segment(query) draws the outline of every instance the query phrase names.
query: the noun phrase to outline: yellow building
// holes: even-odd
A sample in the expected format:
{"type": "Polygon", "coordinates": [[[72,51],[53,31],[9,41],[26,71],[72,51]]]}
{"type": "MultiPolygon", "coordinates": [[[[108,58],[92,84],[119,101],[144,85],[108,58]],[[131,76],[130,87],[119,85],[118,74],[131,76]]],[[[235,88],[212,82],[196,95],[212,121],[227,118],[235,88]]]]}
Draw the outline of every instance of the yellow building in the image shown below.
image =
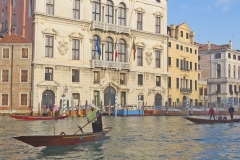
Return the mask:
{"type": "Polygon", "coordinates": [[[200,77],[201,72],[198,69],[198,46],[194,45],[194,33],[185,22],[177,26],[173,24],[168,27],[168,33],[169,37],[168,46],[168,70],[169,74],[168,81],[168,94],[169,92],[168,98],[169,106],[188,108],[190,105],[195,106],[199,106],[199,99],[198,80],[200,77]]]}

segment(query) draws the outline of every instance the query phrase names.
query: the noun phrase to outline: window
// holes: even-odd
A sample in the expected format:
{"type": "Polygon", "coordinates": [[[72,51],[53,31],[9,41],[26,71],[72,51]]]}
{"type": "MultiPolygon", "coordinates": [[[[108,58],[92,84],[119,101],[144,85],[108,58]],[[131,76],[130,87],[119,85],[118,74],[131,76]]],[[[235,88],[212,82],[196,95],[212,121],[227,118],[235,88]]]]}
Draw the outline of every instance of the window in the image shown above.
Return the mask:
{"type": "Polygon", "coordinates": [[[180,89],[179,88],[179,78],[176,78],[176,88],[180,89]]]}
{"type": "Polygon", "coordinates": [[[228,77],[231,78],[231,65],[229,63],[228,70],[228,77]]]}
{"type": "Polygon", "coordinates": [[[231,58],[231,54],[229,52],[228,54],[228,58],[231,58]]]}
{"type": "Polygon", "coordinates": [[[197,70],[197,63],[195,63],[195,70],[197,70]]]}
{"type": "Polygon", "coordinates": [[[171,42],[168,42],[168,47],[171,48],[171,42]]]}
{"type": "Polygon", "coordinates": [[[93,74],[94,74],[94,78],[93,83],[100,83],[100,72],[98,71],[94,71],[93,74]]]}
{"type": "Polygon", "coordinates": [[[183,51],[183,47],[184,46],[180,45],[180,50],[183,51]]]}
{"type": "Polygon", "coordinates": [[[22,56],[20,57],[24,58],[28,58],[28,48],[22,48],[22,56]]]}
{"type": "MultiPolygon", "coordinates": [[[[31,17],[33,14],[33,0],[29,0],[29,10],[28,14],[30,14],[27,16],[31,17]]],[[[16,0],[13,1],[13,6],[17,5],[16,4],[16,0]]]]}
{"type": "Polygon", "coordinates": [[[9,80],[9,70],[5,69],[3,69],[2,72],[2,82],[8,82],[9,80]]]}
{"type": "Polygon", "coordinates": [[[179,45],[177,43],[176,45],[176,49],[179,49],[179,45]]]}
{"type": "Polygon", "coordinates": [[[192,80],[190,80],[190,88],[192,91],[192,80]]]}
{"type": "Polygon", "coordinates": [[[183,37],[183,31],[179,32],[181,33],[181,37],[183,37]]]}
{"type": "Polygon", "coordinates": [[[240,60],[240,56],[238,56],[238,60],[240,60]]]}
{"type": "Polygon", "coordinates": [[[54,13],[54,0],[46,0],[46,13],[49,14],[53,15],[54,13]]]}
{"type": "Polygon", "coordinates": [[[73,0],[73,18],[76,19],[80,19],[80,0],[73,0]]]}
{"type": "Polygon", "coordinates": [[[171,66],[171,57],[168,57],[168,65],[171,66]]]}
{"type": "Polygon", "coordinates": [[[118,13],[118,24],[124,26],[126,26],[126,8],[124,4],[122,3],[119,4],[118,13]]]}
{"type": "Polygon", "coordinates": [[[45,57],[49,57],[52,58],[53,56],[53,36],[46,36],[45,45],[45,57]]]}
{"type": "Polygon", "coordinates": [[[189,52],[189,48],[187,46],[186,48],[186,52],[189,52]]]}
{"type": "Polygon", "coordinates": [[[236,60],[236,55],[233,55],[233,59],[236,60]]]}
{"type": "Polygon", "coordinates": [[[98,36],[96,35],[94,35],[92,39],[92,59],[99,60],[100,60],[100,55],[98,53],[97,46],[96,45],[98,36]]]}
{"type": "Polygon", "coordinates": [[[138,74],[138,85],[142,86],[143,84],[143,75],[142,74],[138,74]]]}
{"type": "Polygon", "coordinates": [[[106,4],[106,12],[105,19],[107,23],[113,24],[113,11],[114,11],[112,2],[108,0],[106,4]]]}
{"type": "Polygon", "coordinates": [[[156,67],[157,68],[161,68],[160,58],[161,54],[160,51],[155,51],[155,55],[156,61],[155,59],[156,67]]]}
{"type": "Polygon", "coordinates": [[[28,70],[21,70],[21,82],[28,82],[28,70]]]}
{"type": "Polygon", "coordinates": [[[190,68],[192,71],[192,62],[190,62],[190,68]]]}
{"type": "Polygon", "coordinates": [[[197,90],[197,80],[195,80],[195,90],[197,90]]]}
{"type": "Polygon", "coordinates": [[[92,20],[96,21],[100,21],[100,14],[101,10],[100,5],[100,0],[96,0],[92,2],[92,20]]]}
{"type": "Polygon", "coordinates": [[[27,94],[21,94],[21,103],[22,107],[24,104],[26,107],[27,103],[27,94]]]}
{"type": "Polygon", "coordinates": [[[156,86],[161,86],[161,76],[156,76],[156,86]]]}
{"type": "Polygon", "coordinates": [[[137,28],[138,30],[142,30],[142,23],[143,25],[142,18],[142,13],[137,13],[137,28]]]}
{"type": "Polygon", "coordinates": [[[158,34],[160,34],[160,17],[156,17],[156,21],[155,28],[156,30],[154,31],[158,34]]]}
{"type": "Polygon", "coordinates": [[[80,42],[81,41],[74,39],[72,41],[72,60],[79,60],[79,48],[80,42]]]}
{"type": "Polygon", "coordinates": [[[72,82],[79,82],[79,70],[75,69],[73,69],[72,72],[72,82]]]}
{"type": "Polygon", "coordinates": [[[201,70],[201,66],[202,65],[198,64],[198,70],[201,70]]]}
{"type": "Polygon", "coordinates": [[[192,53],[192,48],[190,48],[190,53],[192,53]]]}
{"type": "Polygon", "coordinates": [[[120,38],[118,45],[118,61],[121,62],[126,62],[127,60],[127,55],[126,57],[127,53],[127,46],[125,40],[121,39],[120,38]]]}
{"type": "Polygon", "coordinates": [[[197,54],[197,50],[195,50],[195,54],[197,54]]]}
{"type": "Polygon", "coordinates": [[[2,94],[2,105],[8,105],[8,94],[2,94]]]}
{"type": "Polygon", "coordinates": [[[2,57],[3,59],[6,58],[10,58],[9,53],[9,48],[3,48],[3,53],[2,57]]]}
{"type": "Polygon", "coordinates": [[[142,48],[137,48],[137,66],[143,66],[143,59],[142,48]]]}
{"type": "Polygon", "coordinates": [[[189,38],[189,34],[187,32],[186,34],[186,39],[188,39],[189,38]]]}
{"type": "Polygon", "coordinates": [[[234,64],[233,74],[233,78],[236,78],[236,66],[234,64]]]}
{"type": "Polygon", "coordinates": [[[176,59],[176,67],[179,67],[179,59],[176,59]]]}
{"type": "Polygon", "coordinates": [[[53,81],[53,68],[46,67],[45,70],[45,80],[48,81],[53,81]]]}
{"type": "Polygon", "coordinates": [[[112,38],[108,37],[106,40],[105,53],[105,60],[108,61],[113,61],[113,57],[114,59],[113,54],[113,42],[112,38]]]}
{"type": "Polygon", "coordinates": [[[232,85],[229,85],[229,92],[232,92],[232,85]]]}
{"type": "Polygon", "coordinates": [[[120,83],[121,85],[125,85],[126,83],[126,73],[120,73],[120,83]]]}
{"type": "Polygon", "coordinates": [[[171,77],[168,77],[168,87],[171,88],[171,77]]]}
{"type": "Polygon", "coordinates": [[[73,93],[73,98],[76,99],[80,99],[80,93],[73,93]]]}
{"type": "Polygon", "coordinates": [[[221,53],[216,53],[215,55],[215,59],[217,59],[221,58],[221,53]]]}

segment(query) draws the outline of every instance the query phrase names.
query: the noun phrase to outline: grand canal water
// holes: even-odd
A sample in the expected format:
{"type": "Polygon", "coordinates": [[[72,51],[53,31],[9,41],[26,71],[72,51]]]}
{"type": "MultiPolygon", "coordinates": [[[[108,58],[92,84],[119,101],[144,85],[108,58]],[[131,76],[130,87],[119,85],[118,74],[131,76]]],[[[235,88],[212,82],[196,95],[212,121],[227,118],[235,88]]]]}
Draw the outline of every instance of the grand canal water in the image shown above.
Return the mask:
{"type": "MultiPolygon", "coordinates": [[[[191,159],[201,159],[206,160],[211,159],[240,159],[240,149],[239,145],[240,139],[240,123],[224,124],[214,124],[210,125],[206,124],[201,124],[197,125],[190,122],[181,117],[168,117],[162,116],[158,117],[152,116],[147,116],[143,117],[103,117],[104,126],[113,126],[113,128],[105,138],[96,142],[66,147],[45,147],[35,148],[11,138],[12,136],[29,135],[54,135],[53,121],[21,121],[13,119],[9,117],[0,117],[0,133],[1,137],[0,144],[0,159],[3,160],[27,159],[31,160],[36,159],[64,159],[68,160],[83,159],[97,159],[118,160],[125,159],[137,160],[148,159],[152,160],[191,159]]],[[[63,131],[67,134],[73,134],[78,130],[77,125],[84,125],[86,122],[85,118],[67,118],[67,119],[55,121],[56,135],[63,131]]],[[[82,130],[85,132],[91,132],[91,126],[89,125],[82,130]]]]}

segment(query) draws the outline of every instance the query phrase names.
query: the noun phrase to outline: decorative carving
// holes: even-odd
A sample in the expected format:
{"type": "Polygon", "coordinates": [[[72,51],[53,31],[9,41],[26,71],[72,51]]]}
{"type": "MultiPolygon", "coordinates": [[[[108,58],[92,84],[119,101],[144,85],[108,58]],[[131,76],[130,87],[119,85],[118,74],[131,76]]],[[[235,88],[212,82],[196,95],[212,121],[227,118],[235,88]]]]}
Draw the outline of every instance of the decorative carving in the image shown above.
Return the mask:
{"type": "Polygon", "coordinates": [[[61,55],[65,55],[67,52],[68,48],[67,44],[68,46],[68,42],[65,42],[63,38],[61,42],[60,40],[58,43],[58,48],[59,52],[61,55]]]}
{"type": "Polygon", "coordinates": [[[152,62],[153,57],[152,56],[152,52],[148,51],[146,53],[146,57],[145,58],[148,65],[150,65],[152,62]]]}
{"type": "Polygon", "coordinates": [[[58,32],[54,29],[50,27],[48,28],[47,28],[42,31],[43,35],[43,38],[46,34],[51,35],[56,35],[54,36],[58,35],[58,32]]]}
{"type": "Polygon", "coordinates": [[[159,11],[152,14],[159,17],[163,17],[165,15],[159,11]]]}
{"type": "Polygon", "coordinates": [[[141,7],[139,7],[134,10],[138,13],[145,13],[147,11],[141,7]]]}
{"type": "Polygon", "coordinates": [[[154,47],[153,45],[153,50],[163,50],[163,46],[161,45],[155,45],[154,47]]]}
{"type": "Polygon", "coordinates": [[[43,69],[44,66],[41,64],[35,64],[34,67],[34,69],[43,69]]]}
{"type": "Polygon", "coordinates": [[[146,44],[143,42],[138,42],[137,41],[136,46],[143,48],[145,48],[146,44]]]}
{"type": "Polygon", "coordinates": [[[76,39],[83,39],[84,37],[81,33],[77,32],[71,32],[73,33],[69,34],[70,41],[75,38],[76,39]]]}

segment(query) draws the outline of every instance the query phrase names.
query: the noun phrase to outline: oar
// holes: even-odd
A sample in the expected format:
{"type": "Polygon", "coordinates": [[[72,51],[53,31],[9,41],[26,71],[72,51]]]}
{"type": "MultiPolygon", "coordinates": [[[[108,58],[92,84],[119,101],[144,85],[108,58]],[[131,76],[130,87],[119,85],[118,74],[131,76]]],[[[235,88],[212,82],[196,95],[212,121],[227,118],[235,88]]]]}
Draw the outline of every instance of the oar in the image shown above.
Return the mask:
{"type": "Polygon", "coordinates": [[[73,134],[75,134],[80,131],[83,133],[84,133],[82,129],[83,128],[93,121],[93,120],[97,118],[97,116],[83,126],[82,127],[78,126],[79,130],[78,130],[73,134]]]}

